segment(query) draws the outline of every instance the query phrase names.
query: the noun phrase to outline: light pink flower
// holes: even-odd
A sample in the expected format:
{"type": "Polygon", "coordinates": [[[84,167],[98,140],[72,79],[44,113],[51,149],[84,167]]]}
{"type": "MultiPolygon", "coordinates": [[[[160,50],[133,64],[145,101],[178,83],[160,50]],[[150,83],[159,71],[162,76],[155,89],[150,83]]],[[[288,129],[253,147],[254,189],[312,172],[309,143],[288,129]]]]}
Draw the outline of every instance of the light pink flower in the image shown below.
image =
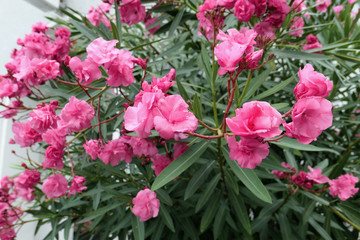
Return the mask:
{"type": "Polygon", "coordinates": [[[242,136],[247,137],[245,136],[253,137],[270,138],[280,134],[282,132],[279,128],[282,121],[281,114],[267,102],[256,101],[244,103],[243,108],[235,109],[236,116],[232,118],[227,118],[226,122],[230,129],[235,135],[242,136]]]}
{"type": "Polygon", "coordinates": [[[331,126],[333,117],[331,110],[332,110],[332,106],[331,102],[323,98],[319,97],[308,97],[299,99],[295,104],[291,115],[293,122],[289,124],[283,123],[286,130],[286,135],[289,137],[295,137],[299,142],[304,144],[308,144],[316,139],[323,131],[331,126]]]}
{"type": "Polygon", "coordinates": [[[156,198],[156,193],[146,188],[146,189],[142,190],[138,192],[135,198],[133,198],[132,202],[134,205],[132,209],[133,214],[136,216],[140,217],[140,221],[143,222],[149,220],[150,218],[157,217],[158,215],[160,205],[160,201],[156,198]]]}
{"type": "Polygon", "coordinates": [[[18,176],[13,179],[13,181],[16,187],[21,188],[31,188],[40,182],[40,172],[36,170],[31,170],[27,169],[18,176]]]}
{"type": "Polygon", "coordinates": [[[69,99],[69,103],[66,104],[62,110],[60,116],[61,119],[65,122],[68,129],[73,132],[77,132],[85,128],[91,127],[90,123],[93,118],[94,118],[95,112],[94,110],[86,101],[77,99],[74,95],[69,99]]]}
{"type": "Polygon", "coordinates": [[[151,159],[153,163],[151,167],[154,169],[155,175],[158,176],[172,161],[171,159],[167,157],[160,154],[157,154],[151,159]]]}
{"type": "Polygon", "coordinates": [[[58,148],[62,148],[65,146],[66,140],[66,135],[70,134],[66,126],[60,121],[58,121],[57,128],[48,129],[45,133],[42,134],[42,137],[44,141],[50,145],[56,146],[58,148]]]}
{"type": "Polygon", "coordinates": [[[105,164],[109,164],[109,162],[112,166],[116,166],[120,161],[124,161],[129,164],[132,160],[132,155],[133,155],[131,147],[129,146],[123,138],[118,138],[120,139],[115,139],[110,141],[105,145],[104,146],[99,155],[99,159],[103,161],[105,164]]]}
{"type": "Polygon", "coordinates": [[[249,22],[252,16],[254,15],[255,11],[255,5],[250,2],[247,0],[237,0],[234,7],[234,14],[237,19],[241,22],[249,22]]]}
{"type": "Polygon", "coordinates": [[[153,141],[146,139],[138,137],[127,136],[123,136],[124,140],[131,146],[133,152],[133,156],[140,156],[138,157],[145,156],[153,156],[157,154],[158,152],[158,150],[155,143],[153,141]]]}
{"type": "Polygon", "coordinates": [[[55,168],[59,171],[63,168],[64,164],[63,161],[63,157],[65,153],[63,150],[63,146],[60,147],[56,146],[50,146],[46,148],[45,155],[45,161],[41,163],[44,169],[49,168],[55,168]]]}
{"type": "Polygon", "coordinates": [[[255,39],[257,37],[257,33],[254,30],[246,28],[247,27],[242,27],[239,31],[235,29],[228,29],[227,32],[229,34],[225,34],[223,31],[219,30],[219,34],[217,35],[217,39],[223,41],[228,41],[236,43],[242,45],[246,46],[245,54],[246,52],[246,54],[250,53],[254,51],[254,47],[252,47],[256,44],[255,39]]]}
{"type": "Polygon", "coordinates": [[[8,78],[1,78],[0,76],[0,98],[3,99],[4,97],[8,97],[11,98],[15,96],[19,89],[18,85],[12,81],[8,78]]]}
{"type": "Polygon", "coordinates": [[[220,68],[218,72],[218,75],[223,75],[227,73],[228,72],[232,72],[236,70],[238,68],[237,65],[240,61],[245,51],[246,47],[247,46],[241,45],[230,41],[226,41],[216,45],[214,53],[216,57],[217,57],[220,68]]]}
{"type": "Polygon", "coordinates": [[[294,94],[297,100],[301,98],[308,97],[318,96],[321,97],[327,97],[332,89],[333,87],[333,83],[329,80],[321,73],[314,71],[314,69],[311,64],[306,64],[304,68],[303,69],[299,68],[299,79],[300,79],[299,83],[295,86],[294,90],[294,94]]]}
{"type": "Polygon", "coordinates": [[[107,41],[100,37],[100,38],[95,39],[93,42],[88,45],[86,49],[87,53],[88,54],[87,59],[95,63],[99,66],[112,61],[116,56],[117,52],[114,47],[118,42],[118,40],[113,40],[107,41]]]}
{"type": "Polygon", "coordinates": [[[241,67],[247,69],[252,69],[258,67],[257,63],[261,60],[263,53],[264,50],[262,49],[259,50],[246,55],[245,59],[243,58],[245,60],[244,63],[240,63],[241,67]]]}
{"type": "Polygon", "coordinates": [[[98,26],[100,25],[100,21],[101,22],[110,29],[111,29],[111,25],[109,20],[108,19],[104,14],[104,13],[108,13],[112,7],[111,5],[106,3],[103,3],[95,7],[94,6],[90,6],[90,8],[86,17],[93,25],[98,26]]]}
{"type": "Polygon", "coordinates": [[[349,198],[356,194],[358,192],[359,188],[355,188],[355,184],[360,180],[356,177],[352,175],[354,174],[349,175],[347,172],[345,175],[340,175],[337,179],[329,181],[330,187],[330,195],[331,195],[335,198],[336,194],[338,196],[340,200],[345,201],[349,198]]]}
{"type": "Polygon", "coordinates": [[[32,32],[44,33],[50,28],[47,25],[47,23],[42,22],[38,22],[32,25],[32,32]]]}
{"type": "Polygon", "coordinates": [[[82,62],[78,57],[74,57],[70,59],[69,65],[70,69],[74,72],[75,72],[75,76],[81,81],[79,82],[85,84],[83,85],[88,85],[92,83],[95,80],[101,78],[102,74],[96,63],[93,62],[87,59],[86,59],[82,62]]]}
{"type": "Polygon", "coordinates": [[[144,20],[146,16],[145,8],[146,7],[141,5],[141,1],[140,0],[136,0],[126,4],[123,4],[123,5],[119,7],[119,9],[121,16],[121,21],[126,24],[131,25],[138,23],[144,20]]]}
{"type": "Polygon", "coordinates": [[[302,17],[294,17],[293,21],[292,19],[293,24],[291,25],[289,34],[294,36],[297,37],[301,37],[304,32],[304,30],[302,29],[304,26],[304,21],[302,17]],[[297,31],[292,31],[295,30],[297,31]]]}
{"type": "Polygon", "coordinates": [[[316,3],[316,4],[320,3],[322,4],[317,5],[316,8],[319,12],[326,12],[328,7],[330,6],[331,2],[331,0],[327,0],[324,2],[324,0],[317,0],[316,3]],[[322,1],[323,3],[321,3],[322,1]]]}
{"type": "Polygon", "coordinates": [[[348,3],[351,5],[357,1],[355,0],[348,0],[348,3]]]}
{"type": "Polygon", "coordinates": [[[86,179],[84,177],[80,176],[74,176],[74,178],[72,180],[71,185],[69,189],[68,196],[69,197],[74,194],[78,193],[82,193],[83,191],[87,189],[87,187],[82,185],[86,182],[86,179]]]}
{"type": "Polygon", "coordinates": [[[254,29],[261,39],[262,45],[265,41],[266,42],[276,38],[275,35],[275,29],[270,23],[266,22],[258,22],[254,27],[254,29]]]}
{"type": "Polygon", "coordinates": [[[47,178],[44,182],[42,186],[42,190],[47,196],[47,198],[57,198],[63,196],[65,196],[68,186],[68,183],[65,177],[61,174],[56,174],[47,178]]]}
{"type": "Polygon", "coordinates": [[[175,84],[174,79],[175,81],[176,71],[175,69],[171,69],[167,75],[161,78],[157,78],[154,76],[152,81],[150,85],[145,81],[143,82],[142,87],[143,88],[145,92],[155,92],[159,90],[160,90],[164,93],[166,93],[170,87],[174,85],[175,84]]]}
{"type": "Polygon", "coordinates": [[[87,141],[83,144],[84,149],[85,149],[87,154],[94,160],[97,158],[101,151],[101,147],[102,147],[100,142],[101,141],[92,139],[87,141]]]}
{"type": "Polygon", "coordinates": [[[338,16],[338,13],[339,15],[342,10],[343,10],[344,6],[342,5],[337,5],[339,6],[335,6],[332,8],[336,15],[337,14],[338,16]]]}
{"type": "Polygon", "coordinates": [[[312,181],[317,184],[321,184],[329,182],[330,180],[327,176],[323,175],[322,174],[322,170],[319,168],[313,169],[312,167],[308,166],[308,168],[310,171],[310,173],[307,173],[307,179],[312,181]]]}
{"type": "Polygon", "coordinates": [[[162,138],[169,139],[174,138],[176,133],[193,132],[195,131],[197,127],[198,121],[194,114],[188,110],[188,106],[180,95],[171,95],[159,100],[158,105],[158,110],[154,119],[154,124],[155,130],[159,132],[159,134],[162,138]]]}
{"type": "Polygon", "coordinates": [[[263,159],[269,154],[269,147],[268,143],[262,143],[255,139],[249,138],[243,138],[237,143],[235,136],[232,136],[227,138],[228,145],[230,150],[230,158],[238,163],[241,168],[246,168],[253,169],[260,164],[263,159]]]}
{"type": "Polygon", "coordinates": [[[14,139],[16,143],[20,145],[20,147],[27,147],[31,146],[36,143],[42,141],[41,135],[35,130],[31,127],[31,125],[29,121],[24,121],[26,122],[14,122],[12,126],[12,130],[15,134],[14,139]]]}
{"type": "Polygon", "coordinates": [[[42,133],[46,132],[49,128],[56,128],[57,124],[57,119],[56,115],[55,110],[59,102],[55,101],[51,101],[50,104],[38,104],[36,109],[29,113],[30,117],[29,120],[31,127],[37,131],[37,132],[42,133]]]}

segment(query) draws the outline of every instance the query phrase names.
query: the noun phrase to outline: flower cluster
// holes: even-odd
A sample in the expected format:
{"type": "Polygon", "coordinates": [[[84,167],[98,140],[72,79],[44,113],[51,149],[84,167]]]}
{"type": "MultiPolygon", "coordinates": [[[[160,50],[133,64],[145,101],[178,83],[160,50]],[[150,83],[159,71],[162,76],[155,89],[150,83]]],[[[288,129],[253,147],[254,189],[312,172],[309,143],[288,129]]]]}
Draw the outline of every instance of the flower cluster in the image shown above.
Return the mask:
{"type": "Polygon", "coordinates": [[[68,187],[68,182],[66,178],[61,174],[54,174],[47,178],[43,183],[42,187],[42,191],[46,194],[49,199],[52,198],[56,198],[64,196],[66,196],[66,193],[69,198],[72,194],[80,193],[88,188],[87,187],[82,185],[87,181],[84,177],[80,176],[73,176],[70,187],[68,187]]]}
{"type": "Polygon", "coordinates": [[[287,179],[290,184],[294,184],[299,187],[305,190],[312,192],[321,192],[325,191],[329,189],[330,193],[332,197],[338,196],[340,200],[345,201],[354,195],[358,192],[359,188],[355,188],[355,184],[360,180],[351,174],[346,173],[346,174],[340,176],[336,179],[331,180],[326,176],[322,174],[322,170],[319,168],[314,169],[308,165],[310,172],[306,172],[302,171],[296,172],[295,168],[291,168],[288,163],[283,162],[282,166],[292,171],[286,172],[275,170],[271,172],[278,178],[283,179],[287,179]],[[316,186],[314,185],[327,184],[329,185],[329,187],[325,186],[321,189],[316,191],[312,189],[316,186]]]}

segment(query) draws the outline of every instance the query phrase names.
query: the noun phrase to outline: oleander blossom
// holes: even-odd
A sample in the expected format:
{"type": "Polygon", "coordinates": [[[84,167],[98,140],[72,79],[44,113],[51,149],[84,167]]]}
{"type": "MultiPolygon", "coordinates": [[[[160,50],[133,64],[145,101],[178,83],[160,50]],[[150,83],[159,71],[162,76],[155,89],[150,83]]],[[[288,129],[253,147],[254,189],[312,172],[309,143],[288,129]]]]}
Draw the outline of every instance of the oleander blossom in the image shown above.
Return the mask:
{"type": "Polygon", "coordinates": [[[295,104],[293,108],[291,117],[293,122],[289,123],[283,122],[283,127],[284,125],[286,131],[286,135],[291,138],[296,138],[299,143],[308,144],[316,139],[323,131],[331,126],[333,117],[331,110],[332,110],[332,106],[331,102],[323,98],[319,97],[306,97],[298,100],[295,104]]]}
{"type": "Polygon", "coordinates": [[[61,112],[60,117],[62,121],[66,122],[66,126],[69,130],[73,132],[77,132],[83,129],[87,128],[91,126],[90,122],[94,118],[95,114],[94,110],[86,101],[77,99],[74,95],[69,99],[69,103],[67,103],[64,107],[61,112]]]}
{"type": "Polygon", "coordinates": [[[23,122],[14,122],[12,126],[12,130],[15,135],[14,134],[14,139],[16,143],[20,145],[20,147],[28,147],[33,145],[38,142],[42,142],[42,140],[41,136],[37,131],[32,128],[30,123],[28,119],[27,121],[23,122]]]}
{"type": "Polygon", "coordinates": [[[256,101],[244,103],[243,107],[235,110],[236,116],[232,118],[226,118],[226,122],[231,131],[236,135],[246,137],[252,137],[269,138],[274,137],[278,135],[282,132],[279,128],[282,121],[282,117],[280,113],[267,102],[256,101]]]}
{"type": "Polygon", "coordinates": [[[230,151],[230,159],[237,161],[241,168],[246,168],[253,169],[261,163],[263,159],[265,159],[269,153],[269,147],[268,143],[262,143],[255,139],[251,138],[243,138],[237,143],[235,136],[227,137],[227,141],[230,151]]]}
{"type": "Polygon", "coordinates": [[[123,6],[122,4],[119,8],[121,20],[124,23],[128,25],[132,25],[140,22],[144,20],[146,16],[145,6],[142,6],[140,0],[135,0],[133,1],[127,1],[127,3],[123,1],[123,6]]]}
{"type": "Polygon", "coordinates": [[[308,168],[310,171],[311,172],[307,173],[307,179],[312,181],[316,184],[323,184],[329,182],[330,180],[327,176],[323,175],[322,174],[322,170],[319,168],[314,169],[310,166],[308,166],[308,168]]]}
{"type": "Polygon", "coordinates": [[[285,172],[277,170],[273,170],[272,173],[273,174],[278,178],[286,179],[287,178],[295,174],[296,174],[296,169],[291,167],[289,163],[282,162],[281,165],[286,168],[292,171],[290,172],[285,172]]]}
{"type": "Polygon", "coordinates": [[[58,102],[56,101],[51,101],[50,104],[38,104],[36,109],[29,113],[30,118],[29,119],[29,120],[31,127],[39,133],[44,133],[50,128],[56,128],[57,124],[57,117],[55,112],[56,106],[57,108],[58,102]]]}
{"type": "Polygon", "coordinates": [[[86,58],[83,62],[77,57],[73,57],[69,62],[69,66],[72,71],[75,72],[75,76],[79,79],[79,82],[85,84],[83,85],[88,85],[92,83],[95,80],[101,78],[102,74],[96,63],[93,62],[87,59],[86,58]]]}
{"type": "Polygon", "coordinates": [[[56,174],[47,178],[44,182],[42,186],[42,190],[47,196],[47,198],[57,198],[63,196],[65,196],[68,186],[68,183],[65,177],[61,174],[56,174]]]}
{"type": "Polygon", "coordinates": [[[198,121],[194,114],[188,110],[188,106],[180,95],[171,95],[159,100],[158,105],[158,110],[154,118],[154,124],[155,130],[159,132],[159,134],[162,138],[169,139],[175,138],[178,133],[182,133],[189,132],[193,133],[197,127],[198,121]]]}
{"type": "Polygon", "coordinates": [[[74,194],[79,193],[81,193],[87,189],[87,187],[85,186],[83,186],[86,181],[86,179],[84,177],[80,176],[74,176],[72,180],[71,185],[69,189],[68,196],[69,197],[74,194]]]}
{"type": "Polygon", "coordinates": [[[111,29],[111,24],[107,17],[104,15],[109,12],[112,7],[111,5],[106,3],[103,3],[95,7],[94,6],[90,6],[90,8],[86,17],[93,25],[98,26],[100,25],[100,21],[101,22],[107,27],[110,29],[111,29]]]}
{"type": "Polygon", "coordinates": [[[158,176],[172,161],[171,159],[166,156],[160,154],[156,154],[151,160],[153,162],[152,166],[151,166],[154,171],[155,175],[158,176]]]}
{"type": "MultiPolygon", "coordinates": [[[[317,37],[312,34],[309,34],[306,38],[306,43],[303,47],[304,52],[306,50],[308,50],[317,48],[321,48],[322,46],[319,41],[317,37]]],[[[318,51],[316,52],[313,53],[321,54],[323,52],[321,51],[318,51]]]]}
{"type": "Polygon", "coordinates": [[[92,139],[87,141],[83,144],[83,146],[87,154],[94,160],[98,157],[101,151],[102,146],[101,145],[101,141],[92,139]]]}
{"type": "Polygon", "coordinates": [[[250,2],[251,1],[245,0],[237,0],[234,7],[234,14],[237,19],[241,22],[249,22],[252,16],[254,15],[255,11],[255,5],[250,2]]]}
{"type": "Polygon", "coordinates": [[[129,164],[132,160],[132,155],[133,155],[131,147],[127,144],[125,140],[121,137],[122,138],[112,140],[105,144],[98,157],[101,160],[106,164],[111,164],[112,166],[116,166],[120,161],[124,161],[129,164]]]}
{"type": "Polygon", "coordinates": [[[306,64],[304,68],[302,69],[300,68],[298,73],[300,81],[299,82],[295,87],[294,90],[294,94],[297,100],[304,97],[312,97],[316,96],[321,97],[327,97],[332,89],[333,87],[333,83],[329,80],[321,73],[314,71],[314,69],[311,64],[306,64]]]}
{"type": "Polygon", "coordinates": [[[332,195],[335,199],[335,196],[338,196],[340,200],[345,201],[356,194],[358,192],[359,188],[355,188],[355,184],[360,180],[352,174],[345,173],[347,174],[343,175],[342,175],[337,178],[337,179],[329,181],[330,189],[330,195],[332,195]]]}
{"type": "Polygon", "coordinates": [[[324,0],[317,0],[316,3],[316,4],[320,3],[322,4],[317,5],[316,8],[319,12],[323,12],[322,13],[327,11],[328,8],[331,4],[331,0],[326,0],[324,3],[324,0]]]}
{"type": "Polygon", "coordinates": [[[49,168],[55,168],[59,171],[63,168],[64,164],[63,161],[63,157],[65,153],[63,150],[63,146],[50,146],[46,148],[45,155],[45,161],[41,163],[44,169],[49,168]]]}
{"type": "Polygon", "coordinates": [[[142,190],[138,192],[135,198],[133,198],[132,203],[135,205],[132,207],[132,211],[134,215],[140,217],[140,221],[143,222],[149,220],[150,218],[154,218],[158,216],[159,209],[160,205],[160,201],[156,198],[156,193],[146,188],[146,189],[142,190]]]}

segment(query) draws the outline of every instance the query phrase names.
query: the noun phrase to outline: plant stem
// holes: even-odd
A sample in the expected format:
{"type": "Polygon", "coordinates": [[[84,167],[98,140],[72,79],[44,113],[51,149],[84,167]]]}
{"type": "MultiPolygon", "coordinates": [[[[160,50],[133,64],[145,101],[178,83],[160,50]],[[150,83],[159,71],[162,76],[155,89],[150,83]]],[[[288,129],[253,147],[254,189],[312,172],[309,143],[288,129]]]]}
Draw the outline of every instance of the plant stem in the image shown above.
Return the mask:
{"type": "Polygon", "coordinates": [[[354,223],[341,213],[335,208],[334,207],[329,205],[328,207],[337,215],[341,218],[346,222],[350,224],[352,226],[359,231],[360,231],[360,226],[359,226],[354,223]]]}

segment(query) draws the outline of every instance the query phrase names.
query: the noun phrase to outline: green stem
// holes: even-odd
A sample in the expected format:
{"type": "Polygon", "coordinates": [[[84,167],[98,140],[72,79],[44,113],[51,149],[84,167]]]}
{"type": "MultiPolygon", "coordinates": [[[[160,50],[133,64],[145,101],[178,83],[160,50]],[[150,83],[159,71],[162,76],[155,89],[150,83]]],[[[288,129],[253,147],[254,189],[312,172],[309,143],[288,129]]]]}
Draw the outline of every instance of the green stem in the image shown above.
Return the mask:
{"type": "Polygon", "coordinates": [[[360,226],[359,226],[354,223],[341,213],[335,208],[329,205],[328,207],[337,215],[341,218],[346,222],[348,223],[352,226],[359,231],[360,231],[360,226]]]}
{"type": "Polygon", "coordinates": [[[253,70],[250,71],[250,72],[244,88],[237,104],[235,108],[235,109],[239,108],[246,93],[249,86],[250,81],[253,73],[253,70]]]}
{"type": "Polygon", "coordinates": [[[218,115],[217,111],[216,96],[215,86],[216,76],[216,63],[215,58],[214,51],[213,49],[212,62],[212,77],[211,86],[213,102],[213,109],[214,117],[216,128],[220,127],[219,126],[218,115]]]}

